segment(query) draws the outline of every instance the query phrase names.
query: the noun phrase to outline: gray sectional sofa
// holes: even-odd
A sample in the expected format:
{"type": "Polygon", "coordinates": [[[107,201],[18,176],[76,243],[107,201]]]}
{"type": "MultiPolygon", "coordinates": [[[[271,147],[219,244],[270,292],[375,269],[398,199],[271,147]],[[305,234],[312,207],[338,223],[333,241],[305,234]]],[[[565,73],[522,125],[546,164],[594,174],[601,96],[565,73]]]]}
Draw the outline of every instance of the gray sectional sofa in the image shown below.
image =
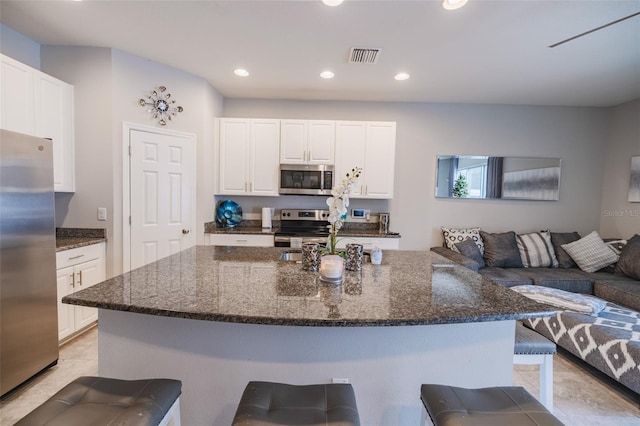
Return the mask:
{"type": "MultiPolygon", "coordinates": [[[[525,321],[525,325],[537,331],[568,351],[640,395],[640,282],[636,271],[640,270],[640,236],[636,235],[628,241],[634,245],[621,246],[622,250],[627,250],[625,260],[628,266],[630,259],[634,270],[629,276],[622,273],[615,265],[593,272],[585,272],[578,267],[561,247],[562,237],[569,234],[555,234],[558,238],[553,244],[557,257],[556,267],[524,267],[515,262],[516,266],[491,266],[492,262],[485,262],[476,256],[470,257],[445,247],[432,247],[432,251],[475,271],[497,283],[509,287],[528,285],[549,287],[575,293],[591,295],[606,301],[604,310],[591,315],[561,309],[555,317],[525,321]]],[[[620,256],[622,262],[624,251],[620,256]]]]}

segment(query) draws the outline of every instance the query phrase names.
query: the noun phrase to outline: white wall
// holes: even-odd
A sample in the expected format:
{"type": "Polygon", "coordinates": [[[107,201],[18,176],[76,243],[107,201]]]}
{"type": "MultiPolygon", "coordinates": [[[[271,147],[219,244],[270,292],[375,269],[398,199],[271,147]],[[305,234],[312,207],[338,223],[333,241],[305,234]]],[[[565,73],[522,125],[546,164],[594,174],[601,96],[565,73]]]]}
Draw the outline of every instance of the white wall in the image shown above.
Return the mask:
{"type": "Polygon", "coordinates": [[[628,193],[630,178],[630,164],[632,156],[640,156],[640,99],[610,109],[610,128],[606,142],[602,199],[600,215],[600,232],[603,237],[630,238],[636,233],[640,234],[640,203],[628,203],[628,193]]]}
{"type": "MultiPolygon", "coordinates": [[[[387,205],[382,201],[364,203],[352,200],[352,207],[362,207],[391,212],[391,230],[402,233],[401,249],[425,249],[442,243],[440,226],[464,227],[479,226],[490,232],[511,230],[525,232],[546,229],[557,231],[577,231],[583,234],[599,228],[603,161],[608,128],[607,110],[598,108],[540,107],[516,106],[407,103],[331,102],[225,99],[224,117],[292,118],[397,121],[395,196],[387,205]],[[562,158],[562,181],[559,201],[527,201],[440,199],[434,198],[436,156],[453,154],[546,157],[562,158]]],[[[295,207],[298,200],[281,197],[264,201],[272,207],[295,207]]],[[[242,207],[246,197],[235,197],[242,207]]]]}
{"type": "Polygon", "coordinates": [[[40,69],[40,44],[7,26],[0,24],[0,52],[35,69],[40,69]]]}
{"type": "Polygon", "coordinates": [[[204,223],[213,220],[213,147],[214,139],[213,122],[222,110],[222,97],[203,79],[170,67],[112,49],[85,47],[42,46],[42,67],[44,71],[74,85],[75,96],[76,150],[76,194],[56,194],[56,226],[73,227],[106,227],[108,234],[107,275],[112,276],[122,272],[122,126],[124,121],[153,126],[158,126],[147,111],[138,104],[138,100],[159,85],[164,85],[186,110],[167,126],[171,129],[196,134],[198,163],[196,229],[197,243],[203,244],[204,223]],[[96,207],[108,207],[108,222],[98,222],[96,216],[96,207]]]}

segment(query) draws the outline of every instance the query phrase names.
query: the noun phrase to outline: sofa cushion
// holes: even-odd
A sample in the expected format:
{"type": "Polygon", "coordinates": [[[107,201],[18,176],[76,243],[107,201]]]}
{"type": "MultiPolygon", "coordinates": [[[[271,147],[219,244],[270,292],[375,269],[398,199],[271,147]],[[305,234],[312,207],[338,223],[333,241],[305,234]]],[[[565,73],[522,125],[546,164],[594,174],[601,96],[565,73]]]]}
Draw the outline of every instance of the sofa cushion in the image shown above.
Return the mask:
{"type": "Polygon", "coordinates": [[[618,256],[609,248],[606,245],[597,232],[594,231],[577,241],[561,245],[584,272],[594,272],[612,264],[618,260],[618,256]]]}
{"type": "Polygon", "coordinates": [[[594,295],[612,302],[632,309],[640,312],[640,282],[630,279],[627,281],[598,280],[594,282],[594,295]]]}
{"type": "Polygon", "coordinates": [[[483,255],[486,266],[497,267],[523,267],[522,262],[516,241],[516,235],[513,231],[502,233],[488,233],[480,230],[480,234],[484,244],[484,253],[483,255]]]}
{"type": "Polygon", "coordinates": [[[550,232],[551,239],[555,254],[559,264],[558,266],[561,268],[574,268],[578,266],[576,264],[571,257],[562,247],[562,245],[576,241],[582,237],[576,232],[564,233],[558,233],[550,232]]]}
{"type": "Polygon", "coordinates": [[[594,279],[588,274],[583,272],[576,268],[572,269],[550,268],[513,268],[513,272],[527,278],[531,279],[532,283],[540,286],[553,288],[576,293],[589,294],[593,294],[593,283],[594,279]]]}
{"type": "Polygon", "coordinates": [[[622,275],[633,278],[640,281],[640,235],[636,234],[629,240],[622,250],[614,271],[615,274],[622,275]]]}
{"type": "Polygon", "coordinates": [[[511,287],[521,285],[528,285],[533,284],[532,279],[517,273],[512,269],[505,269],[497,267],[486,267],[476,272],[487,278],[505,287],[511,287]]]}
{"type": "Polygon", "coordinates": [[[468,238],[470,238],[475,242],[482,253],[484,249],[483,242],[480,235],[480,228],[449,228],[441,227],[442,233],[443,233],[444,243],[447,248],[456,252],[458,251],[455,244],[463,241],[468,238]]]}
{"type": "Polygon", "coordinates": [[[558,289],[532,285],[526,285],[524,286],[517,286],[511,287],[511,289],[531,299],[541,303],[545,303],[565,310],[569,310],[590,315],[596,315],[606,307],[606,301],[592,296],[574,293],[558,289]]]}
{"type": "Polygon", "coordinates": [[[539,232],[526,234],[518,234],[516,237],[517,246],[519,250],[521,259],[524,267],[557,267],[558,263],[552,243],[549,231],[543,231],[539,232]]]}
{"type": "Polygon", "coordinates": [[[463,241],[453,245],[458,249],[459,253],[470,258],[478,263],[480,269],[485,267],[483,256],[478,246],[473,239],[468,238],[463,241]]]}

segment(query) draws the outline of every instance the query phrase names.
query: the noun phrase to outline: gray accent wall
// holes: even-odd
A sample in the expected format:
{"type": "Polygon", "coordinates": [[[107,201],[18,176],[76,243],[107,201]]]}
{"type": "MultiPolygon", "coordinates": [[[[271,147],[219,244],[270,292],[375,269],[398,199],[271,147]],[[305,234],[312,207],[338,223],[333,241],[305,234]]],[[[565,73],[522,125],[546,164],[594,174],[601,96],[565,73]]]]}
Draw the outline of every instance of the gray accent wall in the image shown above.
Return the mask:
{"type": "MultiPolygon", "coordinates": [[[[506,231],[527,232],[545,229],[560,232],[578,231],[583,235],[599,228],[604,161],[609,125],[609,111],[602,108],[407,103],[262,100],[226,99],[224,105],[224,117],[288,118],[397,121],[394,199],[389,201],[352,201],[351,206],[369,208],[373,211],[389,211],[391,215],[391,230],[402,233],[400,248],[423,250],[442,243],[440,227],[461,227],[478,226],[490,232],[506,231]],[[453,154],[503,156],[553,157],[562,159],[562,177],[559,201],[531,201],[438,199],[434,197],[437,155],[453,154]]],[[[255,210],[259,201],[276,208],[298,206],[298,200],[285,196],[265,201],[247,197],[231,197],[250,212],[255,210]]],[[[324,199],[316,203],[322,208],[324,199]]]]}
{"type": "Polygon", "coordinates": [[[602,236],[629,238],[635,234],[640,234],[640,203],[634,203],[628,202],[628,193],[630,178],[630,165],[631,157],[640,155],[640,100],[635,100],[609,109],[609,130],[606,141],[602,199],[600,214],[600,231],[602,236]]]}

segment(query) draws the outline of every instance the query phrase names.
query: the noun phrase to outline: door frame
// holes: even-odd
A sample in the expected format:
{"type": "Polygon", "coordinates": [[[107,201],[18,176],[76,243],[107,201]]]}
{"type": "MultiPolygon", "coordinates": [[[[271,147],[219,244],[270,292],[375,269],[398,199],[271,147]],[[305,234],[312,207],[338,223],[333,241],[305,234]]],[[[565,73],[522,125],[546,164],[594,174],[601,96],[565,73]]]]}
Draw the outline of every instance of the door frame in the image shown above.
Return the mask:
{"type": "Polygon", "coordinates": [[[122,227],[123,231],[122,238],[122,263],[123,273],[129,272],[131,268],[130,246],[131,242],[131,225],[129,220],[131,211],[130,192],[130,172],[131,160],[129,148],[131,142],[130,131],[138,131],[182,138],[188,140],[193,143],[194,151],[193,162],[191,165],[193,171],[192,175],[191,216],[192,230],[197,229],[196,224],[196,214],[197,208],[196,204],[197,180],[197,139],[196,134],[165,129],[128,122],[123,122],[122,147],[122,172],[123,176],[122,199],[122,227]]]}

